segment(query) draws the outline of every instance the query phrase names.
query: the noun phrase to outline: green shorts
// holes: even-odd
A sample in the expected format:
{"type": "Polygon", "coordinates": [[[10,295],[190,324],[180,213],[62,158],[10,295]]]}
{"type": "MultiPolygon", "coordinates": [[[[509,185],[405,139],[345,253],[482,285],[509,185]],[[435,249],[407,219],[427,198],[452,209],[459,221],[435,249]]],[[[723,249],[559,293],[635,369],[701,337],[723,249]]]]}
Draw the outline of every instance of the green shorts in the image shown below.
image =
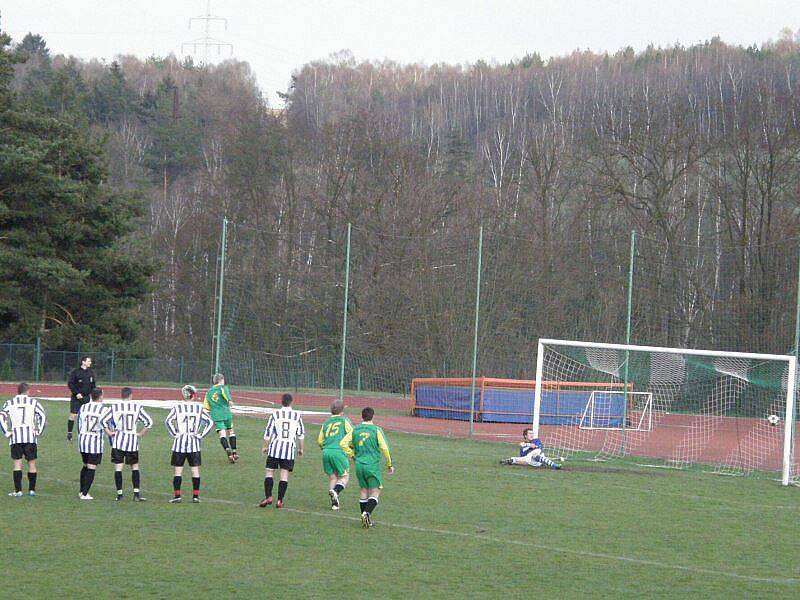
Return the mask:
{"type": "Polygon", "coordinates": [[[370,463],[364,464],[360,463],[356,463],[356,474],[360,488],[382,488],[382,478],[381,467],[379,463],[370,463]]]}
{"type": "Polygon", "coordinates": [[[323,449],[322,454],[322,461],[324,472],[328,475],[333,475],[342,476],[348,474],[349,464],[349,460],[343,451],[334,448],[330,449],[323,449]]]}
{"type": "Polygon", "coordinates": [[[217,431],[224,430],[222,429],[228,430],[232,428],[232,416],[229,416],[217,419],[213,417],[215,429],[217,431]]]}

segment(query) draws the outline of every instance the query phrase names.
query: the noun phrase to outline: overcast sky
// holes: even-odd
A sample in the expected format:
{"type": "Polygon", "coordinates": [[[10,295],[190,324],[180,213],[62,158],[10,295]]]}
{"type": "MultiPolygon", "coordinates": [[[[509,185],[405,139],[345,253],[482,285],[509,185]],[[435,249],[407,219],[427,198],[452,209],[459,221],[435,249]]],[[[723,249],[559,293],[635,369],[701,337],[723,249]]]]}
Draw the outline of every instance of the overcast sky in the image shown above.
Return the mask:
{"type": "MultiPolygon", "coordinates": [[[[387,58],[404,63],[470,63],[480,59],[502,62],[536,51],[545,58],[583,49],[612,52],[629,45],[638,50],[650,45],[691,44],[719,36],[728,43],[748,45],[778,38],[783,28],[800,29],[800,0],[285,0],[210,0],[210,14],[227,19],[227,31],[219,21],[210,22],[210,37],[232,44],[234,58],[249,62],[271,104],[278,104],[275,90],[286,90],[292,70],[311,60],[348,48],[358,60],[387,58]]],[[[191,53],[193,48],[183,43],[205,36],[204,21],[193,21],[189,30],[189,18],[208,14],[206,0],[4,0],[0,5],[0,27],[18,41],[28,32],[43,34],[52,52],[111,61],[118,54],[146,56],[191,53]]],[[[215,61],[230,54],[226,47],[219,58],[212,47],[209,58],[215,61]]],[[[199,48],[194,58],[203,59],[203,51],[199,48]]]]}

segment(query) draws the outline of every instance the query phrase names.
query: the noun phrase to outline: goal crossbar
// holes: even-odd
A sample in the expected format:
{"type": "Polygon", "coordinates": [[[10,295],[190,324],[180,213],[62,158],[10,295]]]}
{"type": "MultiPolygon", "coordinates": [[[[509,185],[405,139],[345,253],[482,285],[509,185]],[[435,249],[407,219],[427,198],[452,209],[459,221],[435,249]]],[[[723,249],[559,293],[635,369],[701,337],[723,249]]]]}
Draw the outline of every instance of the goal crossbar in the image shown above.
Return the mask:
{"type": "Polygon", "coordinates": [[[793,434],[795,395],[797,383],[797,358],[793,355],[718,351],[710,350],[676,348],[626,344],[621,344],[540,338],[538,342],[537,353],[536,378],[537,383],[534,393],[534,410],[532,427],[534,436],[539,438],[539,427],[541,408],[541,386],[537,384],[542,381],[544,362],[544,347],[549,346],[576,347],[628,351],[713,357],[784,362],[787,366],[786,406],[784,420],[782,483],[785,487],[790,484],[793,455],[793,434]]]}

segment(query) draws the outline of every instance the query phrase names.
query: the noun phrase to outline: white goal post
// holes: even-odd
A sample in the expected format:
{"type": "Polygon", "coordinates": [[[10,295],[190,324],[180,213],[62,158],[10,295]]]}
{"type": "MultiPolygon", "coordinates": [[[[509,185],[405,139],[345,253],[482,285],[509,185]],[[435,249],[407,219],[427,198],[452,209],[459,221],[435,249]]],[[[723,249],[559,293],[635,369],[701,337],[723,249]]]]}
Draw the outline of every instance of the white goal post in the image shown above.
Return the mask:
{"type": "MultiPolygon", "coordinates": [[[[655,445],[654,440],[674,442],[673,458],[663,458],[686,465],[698,463],[717,465],[718,472],[726,473],[729,468],[746,472],[781,469],[781,483],[788,486],[792,478],[795,407],[797,384],[797,358],[792,355],[734,352],[563,340],[542,338],[538,342],[532,429],[535,437],[542,438],[546,445],[572,450],[589,449],[615,455],[648,455],[648,443],[655,445]],[[586,375],[588,381],[599,381],[598,373],[624,385],[622,392],[596,391],[605,395],[653,394],[641,404],[644,410],[630,418],[625,414],[620,426],[610,426],[611,420],[599,423],[591,414],[592,407],[597,409],[599,396],[573,402],[571,417],[553,417],[551,406],[556,392],[545,388],[548,398],[543,414],[543,381],[576,380],[578,372],[586,375]],[[750,452],[729,458],[721,455],[727,450],[725,434],[751,446],[750,452]],[[769,413],[783,416],[777,427],[766,420],[769,413]],[[638,368],[638,381],[629,375],[629,366],[638,368]]],[[[623,401],[626,412],[632,403],[623,401]]]]}

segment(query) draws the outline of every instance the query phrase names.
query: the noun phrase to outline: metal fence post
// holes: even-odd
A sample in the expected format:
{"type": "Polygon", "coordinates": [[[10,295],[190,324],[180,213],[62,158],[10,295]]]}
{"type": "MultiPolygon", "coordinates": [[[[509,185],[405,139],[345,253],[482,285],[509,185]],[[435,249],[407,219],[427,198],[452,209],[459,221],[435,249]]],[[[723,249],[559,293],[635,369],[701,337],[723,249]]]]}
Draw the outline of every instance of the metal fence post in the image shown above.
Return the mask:
{"type": "Polygon", "coordinates": [[[347,224],[347,239],[346,254],[345,277],[343,319],[341,354],[341,360],[339,384],[339,401],[343,400],[343,396],[345,369],[346,346],[347,332],[347,317],[349,286],[351,238],[351,223],[347,224]]]}
{"type": "Polygon", "coordinates": [[[214,360],[214,373],[220,373],[220,367],[221,338],[222,316],[224,283],[225,261],[227,238],[227,228],[228,220],[224,216],[223,222],[220,257],[220,267],[218,287],[217,321],[216,324],[216,342],[214,360]]]}
{"type": "MultiPolygon", "coordinates": [[[[626,337],[625,344],[630,346],[632,331],[632,314],[633,286],[635,266],[636,231],[632,229],[630,241],[630,252],[628,282],[627,316],[626,319],[626,337]]],[[[621,451],[624,456],[625,450],[625,437],[628,412],[629,394],[629,368],[630,352],[626,349],[623,378],[623,413],[621,435],[621,451]]]]}
{"type": "Polygon", "coordinates": [[[35,345],[34,350],[33,373],[33,380],[38,381],[40,377],[41,365],[41,338],[37,336],[35,345]]]}
{"type": "Polygon", "coordinates": [[[470,401],[469,436],[473,435],[475,411],[475,392],[477,361],[480,301],[482,258],[483,234],[483,226],[481,225],[479,229],[479,237],[477,261],[476,292],[473,347],[471,388],[470,401]]]}

